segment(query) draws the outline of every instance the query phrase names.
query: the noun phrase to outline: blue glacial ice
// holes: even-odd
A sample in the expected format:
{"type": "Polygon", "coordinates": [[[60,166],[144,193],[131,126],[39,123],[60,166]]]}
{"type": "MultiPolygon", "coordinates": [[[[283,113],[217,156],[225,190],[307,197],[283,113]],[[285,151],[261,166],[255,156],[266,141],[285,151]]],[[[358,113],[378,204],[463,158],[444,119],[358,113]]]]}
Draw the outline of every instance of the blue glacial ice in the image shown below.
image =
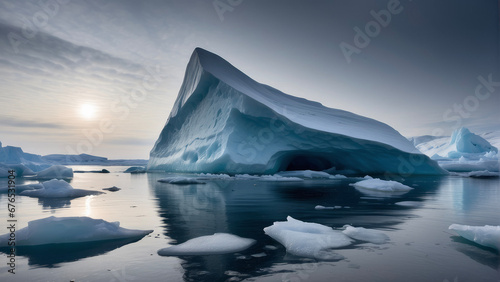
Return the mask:
{"type": "Polygon", "coordinates": [[[195,48],[187,67],[183,83],[171,113],[151,152],[147,169],[177,172],[244,174],[274,174],[279,171],[294,170],[327,170],[334,175],[346,171],[369,174],[386,173],[441,174],[445,173],[436,163],[421,153],[405,138],[387,124],[342,110],[329,108],[315,102],[289,95],[269,86],[258,83],[220,57],[200,48],[195,48]]]}

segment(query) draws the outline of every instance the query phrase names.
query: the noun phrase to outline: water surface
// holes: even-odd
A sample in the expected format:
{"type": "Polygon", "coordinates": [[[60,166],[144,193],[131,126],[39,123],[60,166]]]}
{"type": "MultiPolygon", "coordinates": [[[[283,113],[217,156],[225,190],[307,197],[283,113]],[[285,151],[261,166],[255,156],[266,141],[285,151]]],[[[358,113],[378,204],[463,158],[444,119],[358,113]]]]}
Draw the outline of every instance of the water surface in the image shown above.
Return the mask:
{"type": "MultiPolygon", "coordinates": [[[[167,174],[158,173],[140,174],[123,174],[124,167],[73,166],[74,170],[95,170],[108,169],[112,173],[76,173],[70,184],[76,188],[95,190],[115,186],[123,189],[119,191],[69,200],[43,200],[17,196],[17,216],[19,228],[26,226],[28,221],[51,216],[85,216],[120,222],[122,227],[136,229],[155,229],[152,234],[138,241],[119,241],[71,246],[46,246],[27,251],[18,251],[15,275],[10,274],[5,263],[0,263],[0,281],[241,281],[500,281],[500,261],[498,253],[465,240],[455,235],[448,227],[452,223],[471,225],[500,225],[500,179],[479,179],[455,177],[409,177],[402,182],[416,189],[405,194],[392,196],[361,192],[350,186],[356,179],[332,180],[307,180],[303,182],[276,182],[221,180],[208,181],[206,185],[175,185],[156,182],[167,174]],[[337,228],[347,224],[384,231],[391,239],[389,243],[381,245],[357,242],[351,246],[336,251],[346,259],[332,262],[319,261],[287,255],[284,247],[265,234],[262,229],[276,221],[285,221],[287,216],[309,222],[314,222],[337,228]],[[200,236],[216,233],[225,232],[257,240],[255,246],[236,254],[201,256],[164,257],[156,255],[157,250],[200,236]],[[316,205],[339,207],[331,210],[315,210],[316,205]]],[[[0,216],[0,227],[7,226],[7,197],[0,194],[0,207],[5,207],[0,216]]],[[[18,184],[29,181],[18,177],[18,184]]],[[[0,260],[7,261],[5,253],[0,260]]]]}

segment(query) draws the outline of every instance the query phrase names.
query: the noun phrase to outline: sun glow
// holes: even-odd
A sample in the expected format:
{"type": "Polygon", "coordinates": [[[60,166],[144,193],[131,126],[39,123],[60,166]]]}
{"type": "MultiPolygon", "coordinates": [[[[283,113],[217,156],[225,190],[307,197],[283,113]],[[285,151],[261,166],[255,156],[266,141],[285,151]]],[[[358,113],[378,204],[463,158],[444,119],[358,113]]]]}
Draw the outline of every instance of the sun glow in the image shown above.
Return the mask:
{"type": "Polygon", "coordinates": [[[80,106],[79,112],[80,116],[86,119],[93,119],[96,115],[97,109],[94,105],[86,103],[80,106]]]}

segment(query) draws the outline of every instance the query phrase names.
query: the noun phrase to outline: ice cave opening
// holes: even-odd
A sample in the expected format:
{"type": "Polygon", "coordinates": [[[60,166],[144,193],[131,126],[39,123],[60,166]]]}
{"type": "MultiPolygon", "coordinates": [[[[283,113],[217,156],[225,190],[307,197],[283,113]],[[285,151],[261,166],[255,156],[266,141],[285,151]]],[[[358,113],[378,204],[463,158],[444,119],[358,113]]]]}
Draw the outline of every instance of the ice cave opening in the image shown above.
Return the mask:
{"type": "Polygon", "coordinates": [[[334,165],[330,160],[320,155],[315,155],[300,153],[296,153],[288,155],[283,158],[282,166],[283,170],[289,171],[300,170],[306,170],[321,171],[329,169],[333,167],[334,165]]]}

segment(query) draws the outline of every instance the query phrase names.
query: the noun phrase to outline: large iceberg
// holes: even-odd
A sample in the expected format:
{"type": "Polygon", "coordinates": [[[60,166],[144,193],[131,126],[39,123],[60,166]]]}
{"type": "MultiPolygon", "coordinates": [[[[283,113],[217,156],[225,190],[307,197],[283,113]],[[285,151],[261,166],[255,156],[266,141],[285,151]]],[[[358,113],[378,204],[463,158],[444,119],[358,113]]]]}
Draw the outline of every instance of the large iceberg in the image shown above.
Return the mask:
{"type": "Polygon", "coordinates": [[[279,171],[292,170],[309,170],[350,171],[362,173],[391,173],[440,174],[445,173],[436,163],[419,152],[410,142],[389,126],[381,122],[345,111],[325,107],[319,103],[288,95],[269,86],[258,83],[218,56],[200,48],[196,48],[191,56],[179,94],[166,124],[163,129],[150,154],[148,170],[160,170],[182,172],[200,172],[242,174],[273,174],[279,171]]]}

